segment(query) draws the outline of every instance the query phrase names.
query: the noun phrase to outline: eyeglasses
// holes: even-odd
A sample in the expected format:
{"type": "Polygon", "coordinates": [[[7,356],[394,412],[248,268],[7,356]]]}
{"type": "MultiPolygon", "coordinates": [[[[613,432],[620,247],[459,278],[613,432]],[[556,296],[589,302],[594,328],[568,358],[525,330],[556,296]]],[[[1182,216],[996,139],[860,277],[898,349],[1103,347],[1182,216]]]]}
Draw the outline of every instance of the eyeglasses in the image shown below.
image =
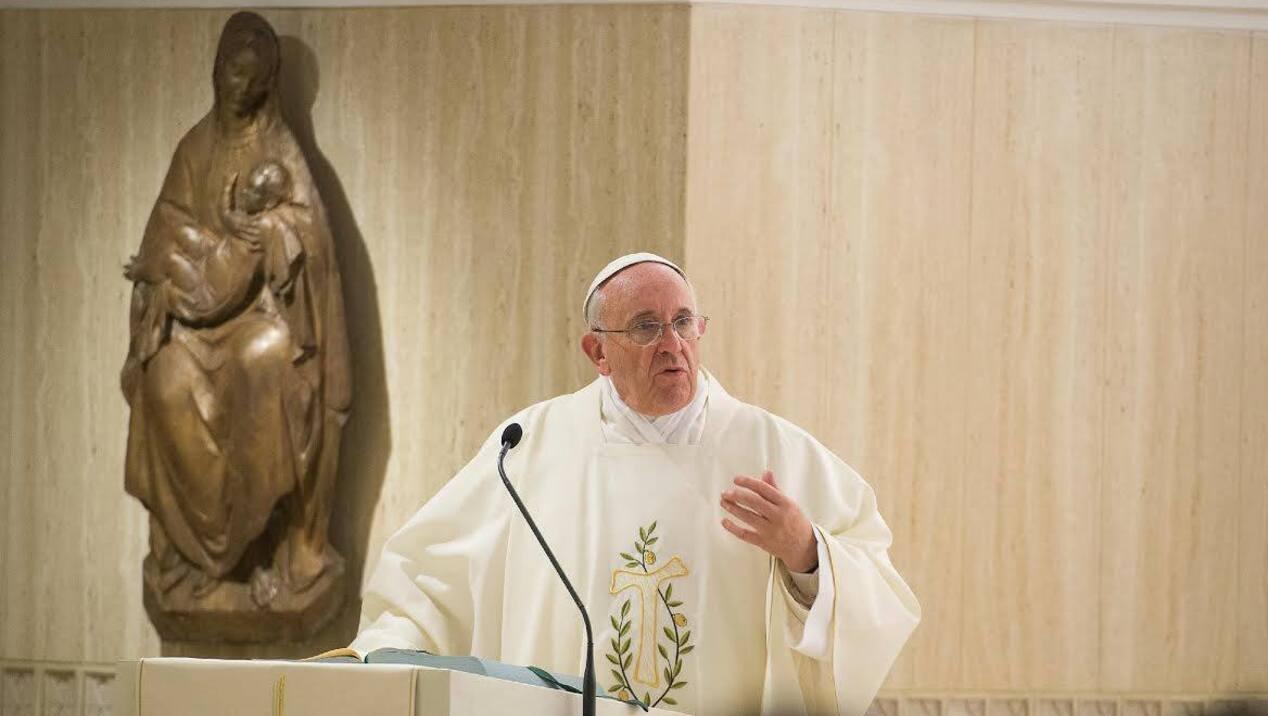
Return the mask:
{"type": "Polygon", "coordinates": [[[704,334],[708,320],[708,316],[688,315],[678,317],[669,323],[647,320],[638,322],[623,330],[609,330],[592,327],[591,330],[596,333],[618,333],[625,334],[630,341],[640,346],[652,345],[660,340],[666,326],[671,326],[679,338],[686,341],[692,341],[697,340],[704,334]]]}

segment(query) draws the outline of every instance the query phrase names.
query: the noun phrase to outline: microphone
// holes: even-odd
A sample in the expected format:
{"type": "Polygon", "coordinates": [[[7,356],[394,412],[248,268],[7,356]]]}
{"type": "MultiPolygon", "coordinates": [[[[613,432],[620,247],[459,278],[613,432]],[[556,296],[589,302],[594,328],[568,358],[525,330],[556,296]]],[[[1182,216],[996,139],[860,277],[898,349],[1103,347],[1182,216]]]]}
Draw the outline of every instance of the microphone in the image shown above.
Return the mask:
{"type": "Polygon", "coordinates": [[[502,455],[517,446],[523,435],[522,427],[517,423],[510,423],[504,430],[501,437],[501,442],[503,446],[502,455]]]}
{"type": "Polygon", "coordinates": [[[582,688],[583,708],[583,716],[594,716],[596,705],[596,685],[593,655],[594,647],[591,623],[586,609],[545,540],[516,491],[511,484],[504,470],[504,460],[507,453],[519,443],[523,435],[523,428],[517,423],[511,423],[504,430],[501,437],[502,446],[498,458],[498,472],[505,487],[575,603],[580,611],[586,631],[587,643],[586,662],[582,688]]]}

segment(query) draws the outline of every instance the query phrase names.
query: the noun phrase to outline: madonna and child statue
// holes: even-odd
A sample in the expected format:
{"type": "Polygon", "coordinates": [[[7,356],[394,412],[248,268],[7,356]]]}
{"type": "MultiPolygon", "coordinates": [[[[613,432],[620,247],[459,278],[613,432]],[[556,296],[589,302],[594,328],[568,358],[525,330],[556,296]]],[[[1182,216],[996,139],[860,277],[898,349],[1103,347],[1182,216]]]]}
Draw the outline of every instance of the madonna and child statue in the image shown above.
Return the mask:
{"type": "Polygon", "coordinates": [[[149,511],[149,552],[143,564],[144,604],[161,637],[178,641],[247,642],[297,641],[313,635],[341,609],[345,593],[344,562],[328,541],[341,432],[351,404],[349,357],[340,280],[329,222],[303,154],[278,109],[279,42],[271,26],[255,13],[241,12],[230,17],[220,37],[212,72],[214,106],[179,142],[137,251],[124,270],[132,283],[129,350],[120,380],[130,413],[124,485],[149,511]]]}

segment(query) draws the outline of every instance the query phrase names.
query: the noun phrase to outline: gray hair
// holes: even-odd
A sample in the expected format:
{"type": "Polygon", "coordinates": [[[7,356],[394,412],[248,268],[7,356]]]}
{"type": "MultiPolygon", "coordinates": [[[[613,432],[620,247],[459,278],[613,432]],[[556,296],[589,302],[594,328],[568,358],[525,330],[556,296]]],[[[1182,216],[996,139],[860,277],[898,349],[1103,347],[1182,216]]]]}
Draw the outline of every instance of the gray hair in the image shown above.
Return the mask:
{"type": "Polygon", "coordinates": [[[588,303],[585,318],[587,326],[590,329],[599,327],[599,317],[601,313],[604,300],[604,293],[606,286],[606,282],[595,290],[588,303]]]}

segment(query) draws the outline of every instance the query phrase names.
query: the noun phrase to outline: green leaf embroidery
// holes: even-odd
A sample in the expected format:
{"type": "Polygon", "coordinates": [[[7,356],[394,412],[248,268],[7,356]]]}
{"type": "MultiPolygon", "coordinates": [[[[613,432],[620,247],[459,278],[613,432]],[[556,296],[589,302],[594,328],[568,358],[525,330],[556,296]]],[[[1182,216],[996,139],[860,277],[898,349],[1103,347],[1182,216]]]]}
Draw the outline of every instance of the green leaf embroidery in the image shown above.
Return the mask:
{"type": "MultiPolygon", "coordinates": [[[[673,599],[673,584],[666,581],[663,592],[658,589],[659,600],[653,608],[658,611],[663,606],[668,615],[670,625],[661,629],[669,643],[654,642],[661,660],[652,657],[652,673],[663,665],[661,673],[665,678],[664,688],[654,700],[649,689],[645,690],[641,698],[635,692],[629,669],[633,660],[630,612],[633,599],[626,598],[621,605],[619,618],[609,615],[610,623],[617,634],[609,641],[615,654],[605,654],[610,664],[616,667],[611,673],[617,682],[607,690],[613,694],[628,690],[632,699],[649,708],[662,704],[676,706],[679,702],[668,694],[671,690],[685,687],[688,683],[677,681],[684,664],[682,657],[695,648],[689,642],[691,631],[680,631],[687,623],[685,615],[676,610],[683,606],[683,601],[673,599]]],[[[627,569],[640,569],[643,574],[653,574],[652,566],[658,555],[652,551],[660,539],[655,533],[659,522],[654,520],[648,527],[638,526],[639,539],[633,542],[634,552],[618,552],[627,569]]],[[[665,554],[668,562],[668,553],[655,550],[661,554],[665,554]]],[[[644,614],[642,618],[647,619],[650,615],[644,614]]]]}

